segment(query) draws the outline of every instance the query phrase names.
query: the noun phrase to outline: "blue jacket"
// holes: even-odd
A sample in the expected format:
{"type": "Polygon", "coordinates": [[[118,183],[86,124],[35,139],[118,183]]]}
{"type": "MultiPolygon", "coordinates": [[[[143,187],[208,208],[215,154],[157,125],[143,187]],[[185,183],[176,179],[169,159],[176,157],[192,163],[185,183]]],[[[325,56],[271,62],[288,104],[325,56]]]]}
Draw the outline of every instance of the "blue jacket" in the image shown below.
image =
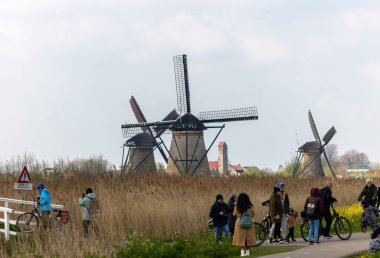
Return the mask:
{"type": "Polygon", "coordinates": [[[40,193],[40,210],[43,211],[50,211],[51,209],[51,200],[49,191],[46,189],[42,189],[40,193]]]}

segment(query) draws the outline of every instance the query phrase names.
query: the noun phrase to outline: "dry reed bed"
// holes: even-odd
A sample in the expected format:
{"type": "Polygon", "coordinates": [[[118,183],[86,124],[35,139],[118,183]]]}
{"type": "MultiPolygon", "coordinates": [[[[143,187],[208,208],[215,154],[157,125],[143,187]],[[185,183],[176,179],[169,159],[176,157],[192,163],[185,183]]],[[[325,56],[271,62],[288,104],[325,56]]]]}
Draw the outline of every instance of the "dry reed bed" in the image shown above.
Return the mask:
{"type": "MultiPolygon", "coordinates": [[[[248,176],[224,178],[223,177],[146,175],[132,177],[128,176],[104,176],[78,177],[69,180],[49,178],[44,180],[45,185],[50,191],[53,203],[62,204],[71,212],[73,221],[65,227],[63,234],[51,232],[47,236],[35,234],[36,241],[43,237],[47,244],[42,244],[40,240],[32,248],[27,240],[17,243],[17,253],[12,253],[17,257],[22,253],[26,253],[34,249],[36,254],[52,254],[56,252],[62,256],[71,257],[80,257],[84,255],[84,250],[96,254],[101,254],[111,257],[115,244],[120,244],[133,232],[138,232],[146,236],[168,237],[174,234],[185,236],[197,234],[205,230],[210,206],[214,202],[216,193],[224,194],[226,203],[231,192],[246,192],[251,198],[255,207],[257,221],[268,211],[260,203],[269,198],[275,184],[280,181],[284,183],[290,198],[291,206],[297,210],[301,210],[311,187],[322,187],[327,179],[302,179],[267,177],[256,177],[248,176]],[[101,235],[88,241],[82,240],[81,215],[81,209],[78,205],[78,199],[87,187],[92,187],[101,202],[102,212],[98,218],[98,222],[101,235]]],[[[333,181],[333,194],[339,201],[338,206],[348,205],[354,202],[364,184],[363,180],[355,180],[333,181]]],[[[3,180],[0,196],[10,198],[20,198],[20,194],[13,188],[13,182],[3,180]]],[[[30,190],[27,194],[27,199],[32,200],[38,193],[30,190]]],[[[5,256],[7,255],[4,245],[1,246],[0,255],[5,256]]]]}

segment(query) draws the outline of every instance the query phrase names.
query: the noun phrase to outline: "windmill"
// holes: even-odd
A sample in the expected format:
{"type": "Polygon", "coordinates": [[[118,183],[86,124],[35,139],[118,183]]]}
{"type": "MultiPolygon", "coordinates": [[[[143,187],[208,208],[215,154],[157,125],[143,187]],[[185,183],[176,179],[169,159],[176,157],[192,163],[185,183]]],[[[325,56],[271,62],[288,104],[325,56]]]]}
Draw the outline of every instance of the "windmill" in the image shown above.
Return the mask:
{"type": "Polygon", "coordinates": [[[309,121],[313,135],[314,135],[315,141],[307,142],[300,147],[297,152],[297,156],[296,161],[293,172],[293,176],[298,176],[303,173],[317,177],[321,177],[325,176],[322,166],[321,157],[322,153],[323,154],[330,169],[333,176],[336,177],[326,153],[325,150],[326,145],[331,141],[336,132],[336,131],[333,125],[324,136],[321,142],[321,140],[317,129],[312,115],[309,110],[308,115],[309,121]]]}
{"type": "MultiPolygon", "coordinates": [[[[156,132],[149,126],[138,128],[133,131],[123,131],[124,138],[130,138],[123,144],[122,167],[122,171],[125,172],[125,170],[140,172],[143,171],[155,172],[156,168],[154,156],[154,150],[158,149],[166,163],[169,161],[164,151],[161,146],[161,143],[157,140],[165,131],[164,129],[156,132]],[[126,147],[128,147],[128,152],[125,158],[124,156],[126,147]]],[[[146,119],[143,113],[134,96],[132,96],[130,100],[130,104],[133,112],[136,118],[139,123],[145,123],[146,119]]],[[[179,114],[173,109],[162,121],[177,119],[179,114]]]]}
{"type": "Polygon", "coordinates": [[[180,114],[179,118],[171,120],[152,122],[141,122],[137,124],[126,124],[122,125],[122,129],[126,132],[132,131],[138,128],[151,127],[155,133],[167,130],[172,131],[172,137],[170,151],[161,139],[160,135],[157,136],[164,147],[169,156],[168,159],[167,172],[173,174],[188,174],[192,175],[196,173],[209,173],[207,154],[217,138],[225,126],[225,124],[221,125],[211,125],[217,123],[223,123],[232,121],[253,120],[258,120],[257,107],[251,107],[235,109],[214,111],[200,112],[197,117],[191,113],[190,96],[187,61],[187,55],[173,56],[177,98],[177,109],[180,114]],[[204,137],[204,130],[212,128],[219,129],[211,144],[206,148],[204,137]]]}

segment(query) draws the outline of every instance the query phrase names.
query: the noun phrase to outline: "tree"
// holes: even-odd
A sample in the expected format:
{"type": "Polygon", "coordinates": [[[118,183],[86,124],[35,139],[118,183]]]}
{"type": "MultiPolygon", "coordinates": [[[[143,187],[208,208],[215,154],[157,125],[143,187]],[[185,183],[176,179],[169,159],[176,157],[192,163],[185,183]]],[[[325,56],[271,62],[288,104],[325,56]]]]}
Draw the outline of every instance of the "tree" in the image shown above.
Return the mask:
{"type": "Polygon", "coordinates": [[[369,168],[371,164],[368,157],[365,153],[359,153],[358,151],[354,150],[350,150],[346,152],[343,155],[339,157],[339,161],[347,168],[345,169],[352,169],[365,168],[369,168]]]}
{"type": "Polygon", "coordinates": [[[248,168],[247,168],[245,172],[244,173],[248,175],[258,176],[262,175],[262,171],[256,166],[252,166],[248,168]]]}

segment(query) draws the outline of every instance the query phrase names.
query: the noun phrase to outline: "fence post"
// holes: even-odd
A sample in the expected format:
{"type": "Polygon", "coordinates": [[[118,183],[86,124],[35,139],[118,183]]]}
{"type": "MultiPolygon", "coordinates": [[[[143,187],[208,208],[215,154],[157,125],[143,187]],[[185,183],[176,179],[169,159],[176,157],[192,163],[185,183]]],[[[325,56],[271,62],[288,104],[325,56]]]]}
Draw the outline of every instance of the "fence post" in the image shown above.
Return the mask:
{"type": "MultiPolygon", "coordinates": [[[[5,237],[6,241],[8,241],[10,237],[9,226],[9,216],[8,212],[4,211],[4,225],[5,237]]],[[[8,208],[8,203],[6,200],[4,203],[4,207],[7,208],[8,208]]]]}

